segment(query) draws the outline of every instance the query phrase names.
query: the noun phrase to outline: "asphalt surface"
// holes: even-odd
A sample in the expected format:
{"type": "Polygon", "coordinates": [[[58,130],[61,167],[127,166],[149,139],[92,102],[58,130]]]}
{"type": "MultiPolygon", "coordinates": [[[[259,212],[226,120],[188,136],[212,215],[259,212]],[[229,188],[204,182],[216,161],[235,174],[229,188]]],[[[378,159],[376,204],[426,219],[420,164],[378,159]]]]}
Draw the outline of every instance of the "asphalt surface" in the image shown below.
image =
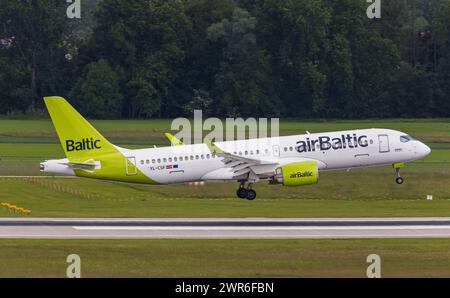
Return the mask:
{"type": "Polygon", "coordinates": [[[270,218],[225,218],[203,219],[137,219],[125,218],[121,219],[79,218],[0,218],[0,238],[40,238],[81,239],[85,238],[96,239],[200,239],[204,238],[219,239],[256,239],[283,238],[287,239],[304,238],[332,238],[450,238],[450,218],[311,218],[307,219],[289,218],[278,219],[270,218]]]}

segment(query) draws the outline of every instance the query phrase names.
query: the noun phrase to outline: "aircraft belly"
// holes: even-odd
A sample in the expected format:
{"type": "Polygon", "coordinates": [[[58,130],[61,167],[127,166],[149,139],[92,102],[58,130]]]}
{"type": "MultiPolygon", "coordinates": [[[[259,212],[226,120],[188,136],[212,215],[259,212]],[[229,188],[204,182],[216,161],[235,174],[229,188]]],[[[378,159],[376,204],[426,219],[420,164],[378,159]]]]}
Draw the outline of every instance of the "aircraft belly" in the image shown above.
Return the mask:
{"type": "Polygon", "coordinates": [[[161,167],[146,168],[145,172],[149,177],[162,184],[168,184],[189,182],[196,181],[200,181],[205,174],[223,166],[221,162],[216,163],[214,162],[209,162],[208,164],[204,162],[190,162],[186,163],[179,163],[177,168],[170,168],[159,166],[161,167]]]}

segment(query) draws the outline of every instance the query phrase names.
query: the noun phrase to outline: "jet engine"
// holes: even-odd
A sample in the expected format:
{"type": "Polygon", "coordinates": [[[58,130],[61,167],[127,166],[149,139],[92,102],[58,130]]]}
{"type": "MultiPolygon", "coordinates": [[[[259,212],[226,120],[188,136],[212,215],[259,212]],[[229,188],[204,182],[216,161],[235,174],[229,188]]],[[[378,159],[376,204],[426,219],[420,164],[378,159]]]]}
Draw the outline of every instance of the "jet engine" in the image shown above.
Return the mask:
{"type": "Polygon", "coordinates": [[[275,174],[273,178],[272,183],[279,184],[286,186],[295,186],[315,184],[318,182],[319,175],[318,170],[317,163],[313,161],[305,161],[303,162],[299,162],[287,164],[280,167],[275,170],[275,174]]]}

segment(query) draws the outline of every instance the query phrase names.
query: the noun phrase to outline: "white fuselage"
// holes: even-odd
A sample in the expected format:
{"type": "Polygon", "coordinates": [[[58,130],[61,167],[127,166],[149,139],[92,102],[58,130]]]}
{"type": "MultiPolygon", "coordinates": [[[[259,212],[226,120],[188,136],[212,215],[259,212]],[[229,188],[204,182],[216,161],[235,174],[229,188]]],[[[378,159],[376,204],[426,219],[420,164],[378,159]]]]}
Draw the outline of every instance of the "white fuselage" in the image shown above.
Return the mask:
{"type": "MultiPolygon", "coordinates": [[[[310,160],[316,162],[319,171],[347,168],[378,166],[411,161],[424,157],[430,152],[430,148],[424,144],[399,131],[384,129],[353,130],[256,139],[219,142],[214,144],[225,152],[248,159],[263,161],[263,164],[249,166],[257,181],[268,179],[272,176],[277,167],[292,163],[310,160]]],[[[248,178],[248,173],[236,178],[236,167],[232,170],[223,162],[223,158],[213,154],[206,144],[195,144],[157,148],[130,150],[116,147],[134,166],[125,169],[130,177],[139,171],[157,183],[162,184],[215,180],[226,181],[235,181],[248,178]]],[[[46,172],[70,175],[75,175],[74,171],[65,165],[68,159],[46,161],[41,166],[46,172]]]]}
{"type": "Polygon", "coordinates": [[[319,171],[348,168],[378,166],[392,164],[396,171],[396,183],[403,184],[403,179],[400,175],[400,168],[407,162],[421,158],[430,153],[430,148],[421,142],[408,135],[398,131],[386,129],[365,129],[254,139],[220,142],[212,142],[205,137],[204,144],[185,145],[172,137],[168,138],[178,146],[133,150],[118,147],[107,140],[62,97],[52,96],[44,99],[66,157],[65,159],[47,160],[40,164],[40,170],[45,173],[72,175],[88,178],[130,183],[153,184],[165,184],[204,181],[240,181],[236,196],[250,200],[256,199],[256,192],[252,187],[255,182],[267,180],[271,183],[287,186],[308,185],[318,183],[319,171]]]}
{"type": "MultiPolygon", "coordinates": [[[[363,129],[344,131],[297,135],[272,138],[219,142],[215,144],[226,152],[248,158],[267,161],[282,165],[305,160],[313,160],[317,162],[319,170],[329,170],[360,167],[378,166],[415,160],[425,156],[431,151],[425,144],[413,139],[405,142],[401,142],[401,136],[407,136],[403,132],[385,129],[363,129]]],[[[120,149],[123,154],[136,165],[138,169],[146,175],[159,183],[165,184],[209,180],[236,180],[223,162],[221,157],[212,155],[207,145],[203,144],[188,145],[134,150],[120,149]]],[[[271,165],[264,166],[260,165],[253,169],[260,174],[273,172],[275,166],[271,165]]]]}

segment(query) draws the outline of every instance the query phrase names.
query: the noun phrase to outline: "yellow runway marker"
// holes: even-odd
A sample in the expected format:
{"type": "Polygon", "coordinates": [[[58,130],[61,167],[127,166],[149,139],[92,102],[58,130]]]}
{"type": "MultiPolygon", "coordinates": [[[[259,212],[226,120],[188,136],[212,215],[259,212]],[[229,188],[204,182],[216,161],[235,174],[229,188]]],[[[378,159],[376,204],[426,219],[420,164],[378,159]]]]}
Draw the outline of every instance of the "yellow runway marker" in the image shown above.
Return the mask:
{"type": "Polygon", "coordinates": [[[32,213],[32,211],[21,207],[16,206],[6,202],[1,202],[0,205],[6,208],[10,211],[11,211],[23,214],[28,215],[32,213]]]}

